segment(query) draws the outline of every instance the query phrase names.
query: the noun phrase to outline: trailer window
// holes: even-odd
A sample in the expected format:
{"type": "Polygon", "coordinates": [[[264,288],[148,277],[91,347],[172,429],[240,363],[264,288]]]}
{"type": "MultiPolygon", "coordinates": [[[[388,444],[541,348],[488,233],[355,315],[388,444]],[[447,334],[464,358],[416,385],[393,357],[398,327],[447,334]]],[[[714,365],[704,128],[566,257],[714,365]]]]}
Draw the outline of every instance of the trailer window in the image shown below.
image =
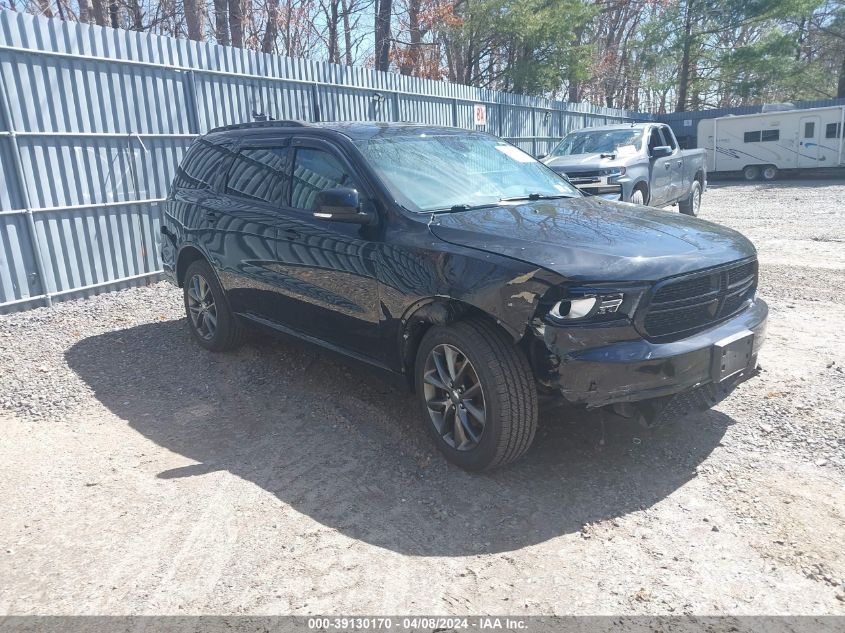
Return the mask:
{"type": "Polygon", "coordinates": [[[744,143],[756,142],[760,142],[761,138],[761,131],[756,131],[752,132],[744,132],[744,143]]]}
{"type": "Polygon", "coordinates": [[[825,138],[841,138],[841,123],[830,123],[826,125],[825,138]]]}
{"type": "Polygon", "coordinates": [[[779,130],[762,130],[761,141],[765,142],[774,141],[779,141],[779,130]]]}
{"type": "Polygon", "coordinates": [[[815,138],[815,122],[810,121],[805,123],[804,130],[804,138],[815,138]]]}

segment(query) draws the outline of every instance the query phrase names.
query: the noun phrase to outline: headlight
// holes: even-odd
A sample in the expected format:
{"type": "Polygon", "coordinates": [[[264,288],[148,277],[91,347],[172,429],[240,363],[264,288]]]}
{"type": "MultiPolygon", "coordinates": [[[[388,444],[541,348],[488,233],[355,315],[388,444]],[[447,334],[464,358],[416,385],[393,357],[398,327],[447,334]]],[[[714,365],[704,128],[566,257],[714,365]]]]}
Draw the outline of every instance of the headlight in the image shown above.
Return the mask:
{"type": "Polygon", "coordinates": [[[618,166],[620,167],[607,168],[601,169],[599,172],[601,176],[621,176],[625,175],[626,171],[626,166],[618,166]]]}
{"type": "Polygon", "coordinates": [[[554,302],[547,314],[550,319],[559,322],[568,322],[592,320],[600,321],[617,319],[623,315],[629,317],[633,316],[645,288],[637,287],[626,288],[622,291],[608,289],[596,287],[590,288],[572,288],[567,291],[565,297],[554,302]]]}

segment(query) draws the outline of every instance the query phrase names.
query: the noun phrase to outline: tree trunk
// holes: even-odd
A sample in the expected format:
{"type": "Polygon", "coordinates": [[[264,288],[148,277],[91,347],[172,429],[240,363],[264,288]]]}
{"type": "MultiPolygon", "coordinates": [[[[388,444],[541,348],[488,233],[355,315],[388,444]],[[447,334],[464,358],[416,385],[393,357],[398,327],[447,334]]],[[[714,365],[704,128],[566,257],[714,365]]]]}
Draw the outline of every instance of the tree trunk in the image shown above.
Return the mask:
{"type": "Polygon", "coordinates": [[[345,62],[347,66],[353,66],[352,49],[352,36],[349,16],[350,8],[348,0],[342,0],[343,27],[344,33],[345,62]]]}
{"type": "Polygon", "coordinates": [[[78,18],[80,23],[89,24],[91,23],[92,11],[92,7],[91,0],[79,0],[79,13],[78,18]]]}
{"type": "Polygon", "coordinates": [[[38,0],[38,4],[39,14],[48,17],[53,17],[53,13],[50,0],[38,0]]]}
{"type": "Polygon", "coordinates": [[[133,21],[133,30],[140,32],[144,32],[143,19],[143,14],[141,8],[141,0],[131,0],[131,6],[133,21]]]}
{"type": "Polygon", "coordinates": [[[278,34],[278,0],[268,0],[267,8],[268,14],[266,27],[262,43],[262,52],[267,53],[274,53],[276,41],[278,34]]]}
{"type": "Polygon", "coordinates": [[[227,46],[230,44],[228,23],[228,0],[214,0],[215,18],[215,37],[219,45],[227,46]]]}
{"type": "Polygon", "coordinates": [[[409,18],[409,25],[410,41],[409,48],[400,68],[401,75],[410,75],[419,70],[419,62],[421,42],[422,39],[419,21],[420,5],[420,0],[409,0],[408,12],[409,18]]]}
{"type": "Polygon", "coordinates": [[[375,41],[375,70],[385,71],[389,70],[390,62],[390,37],[392,10],[392,0],[379,0],[376,18],[375,41]]]}
{"type": "Polygon", "coordinates": [[[105,0],[92,0],[92,9],[94,21],[98,26],[107,26],[106,7],[105,0]]]}
{"type": "Polygon", "coordinates": [[[184,10],[189,39],[196,41],[202,41],[202,19],[201,0],[184,0],[184,10]]]}
{"type": "Polygon", "coordinates": [[[109,5],[109,12],[110,18],[111,28],[115,29],[119,29],[119,18],[118,7],[117,2],[113,1],[109,5]]]}
{"type": "Polygon", "coordinates": [[[684,36],[683,52],[680,70],[677,106],[676,107],[676,112],[682,112],[686,111],[686,107],[689,83],[690,57],[692,42],[692,12],[688,1],[685,7],[684,36]]]}
{"type": "Polygon", "coordinates": [[[845,98],[845,53],[843,53],[843,58],[842,63],[840,67],[838,78],[837,94],[837,98],[845,98]]]}
{"type": "Polygon", "coordinates": [[[339,44],[339,35],[338,31],[339,23],[339,15],[338,8],[339,0],[330,0],[330,4],[328,14],[328,57],[330,63],[340,63],[339,44]]]}
{"type": "Polygon", "coordinates": [[[243,48],[243,14],[241,6],[241,0],[228,0],[228,13],[229,27],[231,39],[231,45],[238,48],[243,48]]]}

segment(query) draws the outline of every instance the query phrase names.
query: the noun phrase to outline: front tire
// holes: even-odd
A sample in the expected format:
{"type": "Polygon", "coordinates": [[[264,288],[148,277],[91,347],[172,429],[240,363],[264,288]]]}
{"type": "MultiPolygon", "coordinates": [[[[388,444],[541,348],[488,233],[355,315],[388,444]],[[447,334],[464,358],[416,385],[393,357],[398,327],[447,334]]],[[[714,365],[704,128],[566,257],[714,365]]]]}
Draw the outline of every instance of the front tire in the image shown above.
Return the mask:
{"type": "Polygon", "coordinates": [[[692,216],[698,216],[700,209],[702,194],[702,190],[700,182],[696,180],[692,184],[689,196],[686,200],[679,201],[678,206],[681,213],[692,216]]]}
{"type": "Polygon", "coordinates": [[[645,193],[642,187],[639,187],[632,192],[630,202],[634,204],[641,205],[645,205],[645,193]]]}
{"type": "Polygon", "coordinates": [[[244,330],[236,315],[232,312],[225,294],[209,264],[203,260],[197,260],[190,264],[185,274],[183,289],[184,302],[190,330],[196,341],[202,346],[212,351],[224,351],[236,348],[243,340],[244,330]]]}
{"type": "Polygon", "coordinates": [[[535,435],[538,415],[537,394],[531,370],[525,357],[509,338],[496,326],[483,320],[467,320],[448,326],[432,326],[425,334],[418,350],[415,369],[416,389],[428,431],[439,449],[449,461],[467,470],[476,471],[492,469],[515,461],[529,449],[535,435]]]}

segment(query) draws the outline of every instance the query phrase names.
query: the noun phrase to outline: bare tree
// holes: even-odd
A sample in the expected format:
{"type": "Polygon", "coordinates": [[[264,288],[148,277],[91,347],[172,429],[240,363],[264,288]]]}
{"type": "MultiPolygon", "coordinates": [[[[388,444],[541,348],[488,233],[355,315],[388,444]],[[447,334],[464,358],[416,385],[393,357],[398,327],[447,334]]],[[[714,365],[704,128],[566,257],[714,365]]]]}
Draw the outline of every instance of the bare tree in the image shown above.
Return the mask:
{"type": "Polygon", "coordinates": [[[278,11],[278,0],[268,0],[267,5],[267,22],[261,48],[262,52],[267,53],[271,53],[275,51],[276,44],[276,40],[278,36],[278,22],[279,18],[278,11]]]}
{"type": "Polygon", "coordinates": [[[228,18],[228,0],[214,0],[215,22],[215,36],[217,43],[226,46],[230,45],[228,18]]]}
{"type": "Polygon", "coordinates": [[[243,13],[241,4],[241,0],[228,0],[228,11],[229,27],[231,38],[231,43],[234,47],[243,48],[244,44],[243,29],[243,13]]]}
{"type": "Polygon", "coordinates": [[[189,39],[200,41],[203,39],[203,30],[204,4],[203,0],[184,0],[184,10],[189,39]]]}
{"type": "Polygon", "coordinates": [[[375,23],[375,69],[383,71],[389,70],[391,37],[390,38],[392,10],[392,0],[377,0],[377,5],[375,23]]]}

